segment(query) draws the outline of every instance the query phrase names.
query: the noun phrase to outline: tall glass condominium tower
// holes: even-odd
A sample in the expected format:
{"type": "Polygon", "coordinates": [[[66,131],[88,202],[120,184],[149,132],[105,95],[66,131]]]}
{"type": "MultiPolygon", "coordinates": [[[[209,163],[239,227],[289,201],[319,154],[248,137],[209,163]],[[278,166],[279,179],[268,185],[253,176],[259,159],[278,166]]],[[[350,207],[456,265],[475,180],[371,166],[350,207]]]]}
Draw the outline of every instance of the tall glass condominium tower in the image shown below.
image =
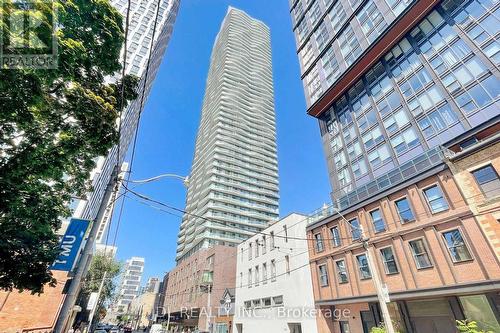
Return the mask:
{"type": "Polygon", "coordinates": [[[267,227],[270,221],[278,219],[278,176],[273,85],[272,74],[270,32],[265,24],[252,18],[242,11],[230,7],[219,31],[212,52],[201,116],[187,196],[186,209],[179,232],[176,260],[180,261],[199,249],[217,245],[234,246],[259,231],[267,227]]]}
{"type": "Polygon", "coordinates": [[[498,122],[500,111],[500,13],[500,2],[485,0],[446,0],[442,1],[422,0],[290,0],[291,13],[309,115],[318,117],[333,190],[332,198],[340,208],[348,208],[425,170],[424,165],[434,163],[441,145],[447,146],[467,139],[478,140],[474,136],[477,131],[498,122]]]}
{"type": "MultiPolygon", "coordinates": [[[[149,94],[165,52],[173,30],[173,26],[179,9],[180,0],[131,0],[129,27],[127,42],[127,54],[126,73],[140,77],[138,89],[138,98],[130,103],[122,115],[122,119],[119,156],[117,157],[118,152],[117,145],[112,148],[107,157],[97,158],[97,166],[91,176],[94,191],[88,194],[88,201],[81,201],[74,203],[75,210],[72,216],[87,219],[95,219],[105,192],[106,188],[117,160],[122,164],[135,132],[142,108],[141,103],[141,96],[144,90],[145,102],[149,94]],[[150,52],[152,52],[148,74],[146,79],[146,70],[150,52]],[[154,23],[158,13],[158,20],[154,37],[153,35],[154,23]],[[153,39],[153,47],[150,46],[153,39]]],[[[128,7],[128,0],[110,0],[111,4],[124,16],[124,23],[128,7]]]]}

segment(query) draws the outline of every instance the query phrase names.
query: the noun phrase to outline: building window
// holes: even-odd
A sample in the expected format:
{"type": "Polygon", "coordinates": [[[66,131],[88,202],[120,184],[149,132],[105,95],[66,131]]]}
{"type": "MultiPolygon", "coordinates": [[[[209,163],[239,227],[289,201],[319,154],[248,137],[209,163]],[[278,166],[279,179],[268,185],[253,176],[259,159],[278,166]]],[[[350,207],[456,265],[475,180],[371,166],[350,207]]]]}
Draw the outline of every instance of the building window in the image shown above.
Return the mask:
{"type": "Polygon", "coordinates": [[[340,49],[347,66],[349,67],[358,57],[361,53],[362,49],[350,24],[341,34],[338,39],[340,45],[340,49]]]}
{"type": "Polygon", "coordinates": [[[326,24],[326,21],[323,21],[315,33],[315,37],[318,49],[321,52],[326,45],[327,41],[328,43],[329,36],[326,24]]]}
{"type": "Polygon", "coordinates": [[[379,143],[383,142],[384,138],[382,132],[378,126],[374,128],[373,128],[362,137],[363,142],[367,150],[368,150],[374,147],[379,143]]]}
{"type": "Polygon", "coordinates": [[[276,263],[274,259],[272,260],[271,261],[271,281],[275,281],[276,279],[276,263]]]}
{"type": "Polygon", "coordinates": [[[258,238],[255,242],[255,257],[256,259],[259,255],[259,243],[258,238]]]}
{"type": "Polygon", "coordinates": [[[309,27],[307,23],[307,20],[302,20],[297,27],[297,32],[299,43],[302,42],[309,32],[309,27]]]}
{"type": "Polygon", "coordinates": [[[272,298],[273,302],[273,305],[276,306],[282,306],[283,304],[283,296],[277,296],[272,298]]]}
{"type": "Polygon", "coordinates": [[[271,250],[275,249],[275,242],[274,233],[272,230],[270,233],[270,248],[271,250]]]}
{"type": "Polygon", "coordinates": [[[319,233],[314,235],[315,240],[315,244],[316,252],[322,252],[324,250],[324,246],[322,237],[321,233],[319,233]]]}
{"type": "Polygon", "coordinates": [[[355,218],[351,220],[350,219],[349,223],[351,231],[352,236],[352,240],[359,240],[361,237],[361,233],[360,226],[359,222],[357,218],[355,218]]]}
{"type": "Polygon", "coordinates": [[[308,69],[311,63],[314,58],[314,56],[312,44],[313,43],[309,42],[308,43],[307,42],[301,51],[300,50],[300,55],[302,59],[303,69],[305,71],[308,69]]]}
{"type": "Polygon", "coordinates": [[[340,74],[338,61],[337,61],[333,47],[330,47],[321,58],[321,62],[326,82],[328,86],[331,85],[338,76],[340,74]]]}
{"type": "Polygon", "coordinates": [[[260,308],[261,306],[261,299],[257,299],[252,301],[254,309],[255,308],[260,308]]]}
{"type": "Polygon", "coordinates": [[[342,333],[351,333],[348,321],[339,321],[340,331],[342,333]]]}
{"type": "Polygon", "coordinates": [[[347,283],[348,281],[347,269],[346,268],[345,260],[340,260],[335,262],[339,281],[339,283],[347,283]]]}
{"type": "Polygon", "coordinates": [[[288,232],[286,224],[285,226],[284,224],[283,228],[285,236],[285,242],[288,242],[288,232]]]}
{"type": "Polygon", "coordinates": [[[396,261],[394,255],[393,250],[391,247],[381,248],[380,251],[381,257],[384,264],[385,270],[387,274],[394,274],[398,273],[398,269],[396,261]]]}
{"type": "Polygon", "coordinates": [[[319,75],[318,66],[314,66],[310,72],[306,77],[307,86],[309,95],[311,102],[312,103],[316,101],[320,96],[323,92],[321,84],[320,76],[319,75]]]}
{"type": "Polygon", "coordinates": [[[380,35],[387,25],[382,14],[373,1],[369,1],[358,14],[357,17],[364,33],[370,44],[372,42],[380,35]]]}
{"type": "Polygon", "coordinates": [[[332,242],[334,247],[337,247],[341,245],[341,239],[340,235],[339,228],[340,227],[336,226],[330,229],[332,237],[332,242]]]}
{"type": "Polygon", "coordinates": [[[267,283],[267,263],[263,263],[262,266],[262,272],[263,278],[262,280],[264,284],[267,283]]]}
{"type": "Polygon", "coordinates": [[[248,278],[247,276],[248,282],[248,288],[251,288],[252,284],[252,269],[250,269],[252,268],[248,269],[248,278]]]}
{"type": "Polygon", "coordinates": [[[364,254],[356,256],[356,257],[360,273],[360,278],[363,279],[367,279],[371,278],[371,274],[366,255],[364,254]]]}
{"type": "Polygon", "coordinates": [[[335,5],[333,6],[328,15],[329,15],[331,22],[331,26],[334,33],[334,34],[337,33],[346,20],[347,16],[342,4],[342,1],[337,1],[335,5]]]}
{"type": "Polygon", "coordinates": [[[428,203],[431,209],[432,213],[438,213],[449,209],[448,205],[440,189],[437,185],[433,186],[423,190],[428,203]]]}
{"type": "Polygon", "coordinates": [[[310,21],[311,22],[311,26],[315,26],[314,25],[317,21],[321,15],[321,9],[319,5],[319,1],[316,1],[312,6],[308,12],[310,21]]]}
{"type": "Polygon", "coordinates": [[[399,215],[401,219],[401,223],[405,223],[410,222],[415,220],[413,213],[411,209],[410,204],[407,198],[404,198],[399,200],[395,201],[395,204],[399,215]]]}
{"type": "Polygon", "coordinates": [[[422,269],[432,267],[432,263],[431,262],[425,245],[422,239],[416,239],[418,240],[410,241],[409,244],[410,248],[412,252],[416,265],[417,269],[422,269]]]}
{"type": "Polygon", "coordinates": [[[259,277],[260,279],[259,272],[259,266],[255,266],[255,275],[254,273],[255,279],[255,283],[254,281],[255,286],[258,286],[259,282],[259,277]]]}
{"type": "Polygon", "coordinates": [[[270,307],[272,303],[271,300],[271,298],[269,297],[267,298],[263,298],[262,301],[264,307],[270,307]]]}
{"type": "Polygon", "coordinates": [[[425,115],[418,121],[418,125],[424,136],[427,139],[439,133],[444,131],[452,126],[458,122],[458,118],[455,112],[451,110],[451,108],[448,103],[446,103],[435,111],[432,112],[425,115]]]}
{"type": "Polygon", "coordinates": [[[263,235],[262,242],[262,254],[265,254],[267,251],[266,237],[267,236],[263,235]]]}
{"type": "Polygon", "coordinates": [[[383,165],[387,162],[391,160],[391,155],[389,150],[386,144],[383,144],[383,145],[374,150],[368,154],[368,158],[371,165],[374,169],[379,167],[383,165]]]}
{"type": "Polygon", "coordinates": [[[395,136],[391,140],[391,144],[395,151],[397,155],[399,155],[419,145],[420,142],[414,129],[410,127],[406,130],[395,136]]]}
{"type": "Polygon", "coordinates": [[[248,260],[251,260],[252,258],[252,251],[253,251],[252,247],[252,243],[249,243],[248,252],[248,260]]]}
{"type": "Polygon", "coordinates": [[[288,274],[290,274],[290,259],[289,255],[287,255],[285,256],[286,272],[288,274]]]}
{"type": "Polygon", "coordinates": [[[323,286],[328,286],[328,275],[327,268],[326,264],[318,265],[319,273],[320,286],[325,287],[323,286]]]}
{"type": "Polygon", "coordinates": [[[252,306],[251,301],[245,301],[244,304],[245,309],[250,309],[252,306]]]}
{"type": "Polygon", "coordinates": [[[370,213],[373,223],[375,233],[385,231],[385,224],[380,209],[377,209],[370,212],[370,213]]]}
{"type": "Polygon", "coordinates": [[[444,232],[443,235],[445,241],[451,257],[454,262],[458,262],[467,261],[473,259],[467,247],[459,230],[455,229],[447,232],[444,232]]]}
{"type": "Polygon", "coordinates": [[[491,198],[500,195],[500,180],[498,175],[496,171],[491,164],[486,166],[473,171],[472,170],[472,174],[479,185],[483,193],[487,198],[491,198]]]}

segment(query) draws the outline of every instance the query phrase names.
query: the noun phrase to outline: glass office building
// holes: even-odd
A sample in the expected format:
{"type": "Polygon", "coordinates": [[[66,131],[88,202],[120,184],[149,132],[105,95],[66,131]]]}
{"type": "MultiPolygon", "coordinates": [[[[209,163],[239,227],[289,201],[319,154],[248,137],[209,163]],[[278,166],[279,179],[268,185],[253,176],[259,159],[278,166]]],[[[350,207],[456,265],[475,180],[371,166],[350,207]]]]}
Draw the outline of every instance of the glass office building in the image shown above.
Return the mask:
{"type": "MultiPolygon", "coordinates": [[[[399,174],[411,164],[413,168],[421,160],[432,159],[439,146],[448,144],[457,138],[473,135],[476,129],[498,121],[500,110],[500,43],[500,4],[496,1],[448,1],[340,0],[299,0],[292,3],[291,12],[309,114],[318,117],[333,190],[332,197],[343,209],[361,199],[360,188],[368,196],[370,187],[384,188],[381,180],[390,183],[391,174],[399,174]]],[[[399,183],[402,177],[395,177],[399,183]]]]}

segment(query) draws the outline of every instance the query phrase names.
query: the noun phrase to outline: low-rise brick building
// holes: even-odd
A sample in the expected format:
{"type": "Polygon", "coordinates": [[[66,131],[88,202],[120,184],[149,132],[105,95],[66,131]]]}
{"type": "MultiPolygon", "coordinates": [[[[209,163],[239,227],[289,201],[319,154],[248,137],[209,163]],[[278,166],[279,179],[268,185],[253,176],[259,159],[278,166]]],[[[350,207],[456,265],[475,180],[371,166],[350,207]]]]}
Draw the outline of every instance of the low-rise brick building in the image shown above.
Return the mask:
{"type": "Polygon", "coordinates": [[[165,294],[164,310],[171,327],[177,326],[179,330],[186,329],[192,329],[209,330],[207,326],[213,326],[214,320],[218,313],[219,301],[223,296],[226,289],[235,287],[236,264],[236,248],[218,245],[213,247],[200,250],[178,263],[176,267],[170,271],[165,294]]]}
{"type": "Polygon", "coordinates": [[[500,306],[500,268],[498,254],[498,221],[500,194],[498,174],[500,170],[498,136],[491,131],[476,140],[475,147],[463,148],[439,156],[451,164],[451,171],[444,162],[429,163],[398,184],[379,193],[375,191],[366,199],[340,213],[334,209],[326,207],[307,228],[310,241],[310,259],[315,301],[317,307],[347,310],[351,314],[335,321],[318,318],[319,332],[367,332],[382,321],[372,277],[358,227],[362,226],[369,241],[369,250],[389,294],[390,299],[389,308],[391,316],[400,332],[415,333],[456,333],[455,320],[469,319],[478,321],[482,329],[500,332],[499,310],[500,306]]]}

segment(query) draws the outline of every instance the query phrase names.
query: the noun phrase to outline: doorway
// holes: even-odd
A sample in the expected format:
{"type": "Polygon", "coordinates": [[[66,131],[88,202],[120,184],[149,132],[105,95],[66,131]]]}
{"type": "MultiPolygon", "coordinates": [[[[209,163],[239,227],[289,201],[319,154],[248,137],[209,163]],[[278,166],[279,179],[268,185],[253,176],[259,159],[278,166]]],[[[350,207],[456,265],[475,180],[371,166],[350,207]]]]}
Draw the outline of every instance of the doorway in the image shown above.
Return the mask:
{"type": "Polygon", "coordinates": [[[456,328],[455,318],[449,303],[446,299],[435,299],[433,300],[407,301],[407,305],[411,324],[415,333],[456,333],[456,328]]]}

